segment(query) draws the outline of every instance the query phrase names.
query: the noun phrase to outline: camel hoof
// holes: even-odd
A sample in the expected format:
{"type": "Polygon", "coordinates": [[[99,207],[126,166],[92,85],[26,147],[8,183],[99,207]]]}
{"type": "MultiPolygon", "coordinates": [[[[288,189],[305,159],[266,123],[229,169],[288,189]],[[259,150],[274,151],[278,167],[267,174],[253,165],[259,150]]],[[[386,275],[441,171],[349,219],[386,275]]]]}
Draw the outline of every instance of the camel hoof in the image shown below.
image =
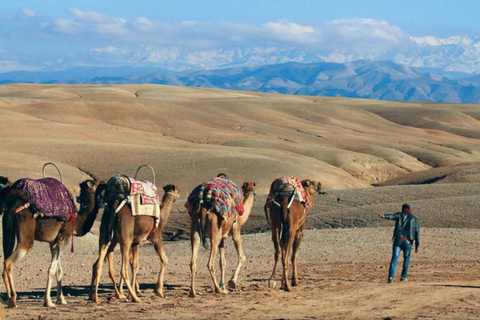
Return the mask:
{"type": "Polygon", "coordinates": [[[276,287],[276,283],[277,284],[275,280],[269,280],[268,284],[269,288],[273,289],[274,288],[276,287]]]}
{"type": "Polygon", "coordinates": [[[132,299],[132,302],[137,303],[141,303],[142,302],[141,299],[137,298],[132,299]]]}
{"type": "Polygon", "coordinates": [[[192,297],[193,298],[197,296],[195,290],[190,290],[189,297],[192,297]]]}
{"type": "Polygon", "coordinates": [[[7,306],[7,308],[17,308],[17,306],[16,302],[12,299],[8,299],[7,306]]]}
{"type": "Polygon", "coordinates": [[[156,290],[155,289],[155,294],[160,297],[163,298],[164,298],[164,295],[162,291],[156,290]]]}
{"type": "Polygon", "coordinates": [[[57,299],[57,304],[63,305],[67,305],[67,301],[63,298],[61,299],[57,299]]]}
{"type": "Polygon", "coordinates": [[[52,308],[56,307],[56,305],[49,301],[50,302],[44,302],[44,307],[47,307],[52,308]]]}
{"type": "Polygon", "coordinates": [[[229,288],[232,289],[236,289],[236,282],[232,280],[229,280],[228,285],[229,288]]]}
{"type": "Polygon", "coordinates": [[[127,297],[123,294],[119,294],[115,296],[118,297],[116,298],[123,301],[127,300],[127,297]]]}

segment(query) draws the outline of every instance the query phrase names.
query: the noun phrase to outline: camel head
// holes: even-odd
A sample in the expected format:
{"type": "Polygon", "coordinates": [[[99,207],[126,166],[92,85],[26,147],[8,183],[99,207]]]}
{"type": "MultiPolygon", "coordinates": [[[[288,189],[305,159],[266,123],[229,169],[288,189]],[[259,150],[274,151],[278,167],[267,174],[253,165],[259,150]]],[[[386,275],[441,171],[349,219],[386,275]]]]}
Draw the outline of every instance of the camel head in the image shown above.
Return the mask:
{"type": "Polygon", "coordinates": [[[256,194],[255,189],[256,183],[254,182],[244,182],[242,186],[242,189],[244,197],[245,197],[249,194],[253,194],[255,196],[256,194]]]}
{"type": "Polygon", "coordinates": [[[80,194],[77,198],[77,201],[80,205],[80,209],[77,216],[75,228],[75,236],[82,236],[89,232],[91,229],[98,213],[98,210],[103,200],[106,187],[105,182],[98,180],[87,179],[80,184],[80,194]]]}
{"type": "Polygon", "coordinates": [[[100,180],[95,180],[89,179],[80,183],[80,194],[77,198],[77,202],[80,204],[81,208],[87,206],[92,203],[91,195],[95,193],[95,200],[97,204],[101,203],[103,199],[106,188],[106,183],[100,180]]]}
{"type": "Polygon", "coordinates": [[[8,177],[0,176],[0,190],[4,189],[6,187],[10,186],[12,184],[10,180],[9,181],[8,177]]]}
{"type": "Polygon", "coordinates": [[[303,188],[304,186],[305,192],[309,195],[313,195],[318,192],[320,195],[321,193],[321,183],[316,181],[308,180],[310,179],[306,179],[301,181],[303,188]]]}
{"type": "Polygon", "coordinates": [[[162,200],[162,203],[166,196],[170,195],[174,196],[174,198],[173,202],[174,202],[178,199],[180,195],[180,191],[177,185],[174,185],[170,184],[163,187],[164,192],[164,196],[162,200]]]}

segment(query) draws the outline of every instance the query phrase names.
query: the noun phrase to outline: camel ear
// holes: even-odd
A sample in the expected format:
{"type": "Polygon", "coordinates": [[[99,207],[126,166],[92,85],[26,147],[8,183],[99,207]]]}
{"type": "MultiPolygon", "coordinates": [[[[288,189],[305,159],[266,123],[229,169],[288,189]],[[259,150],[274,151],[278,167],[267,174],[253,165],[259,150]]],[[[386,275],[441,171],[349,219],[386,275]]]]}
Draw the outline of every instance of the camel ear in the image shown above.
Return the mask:
{"type": "Polygon", "coordinates": [[[304,187],[308,187],[310,186],[312,182],[308,179],[305,179],[301,181],[302,186],[304,187]]]}
{"type": "Polygon", "coordinates": [[[248,186],[247,182],[244,182],[242,186],[242,189],[244,189],[248,186]]]}
{"type": "Polygon", "coordinates": [[[86,183],[87,187],[90,189],[92,189],[94,187],[94,183],[90,180],[89,179],[86,183]]]}

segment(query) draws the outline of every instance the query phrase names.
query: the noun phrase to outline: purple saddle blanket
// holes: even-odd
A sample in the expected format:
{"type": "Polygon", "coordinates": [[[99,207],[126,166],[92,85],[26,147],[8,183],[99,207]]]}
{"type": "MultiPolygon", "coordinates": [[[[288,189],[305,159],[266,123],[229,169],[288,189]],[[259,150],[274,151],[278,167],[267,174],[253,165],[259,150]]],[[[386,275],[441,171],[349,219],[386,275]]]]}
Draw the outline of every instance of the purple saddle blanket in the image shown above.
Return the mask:
{"type": "Polygon", "coordinates": [[[17,192],[27,201],[34,205],[39,212],[51,217],[65,217],[77,212],[73,196],[68,190],[62,182],[52,178],[46,178],[37,180],[26,178],[17,181],[12,187],[12,191],[17,192]]]}

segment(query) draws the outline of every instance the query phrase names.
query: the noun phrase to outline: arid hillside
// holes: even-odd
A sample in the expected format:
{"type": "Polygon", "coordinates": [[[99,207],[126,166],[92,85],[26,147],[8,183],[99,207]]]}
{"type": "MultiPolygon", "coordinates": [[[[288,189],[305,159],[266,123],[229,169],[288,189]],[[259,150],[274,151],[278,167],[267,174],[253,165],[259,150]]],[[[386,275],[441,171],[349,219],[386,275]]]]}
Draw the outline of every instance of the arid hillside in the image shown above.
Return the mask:
{"type": "Polygon", "coordinates": [[[2,174],[15,178],[27,176],[39,177],[43,162],[52,161],[61,167],[69,187],[73,187],[88,174],[105,180],[116,173],[133,174],[140,164],[149,163],[156,169],[158,183],[176,183],[186,190],[220,172],[227,172],[236,182],[256,180],[261,194],[267,192],[269,184],[277,176],[289,173],[300,177],[320,180],[326,190],[366,187],[376,184],[386,184],[393,179],[400,184],[441,180],[457,182],[480,182],[480,171],[476,169],[480,159],[480,109],[479,105],[423,104],[269,94],[150,85],[96,86],[0,85],[0,140],[2,151],[0,162],[2,174]]]}

